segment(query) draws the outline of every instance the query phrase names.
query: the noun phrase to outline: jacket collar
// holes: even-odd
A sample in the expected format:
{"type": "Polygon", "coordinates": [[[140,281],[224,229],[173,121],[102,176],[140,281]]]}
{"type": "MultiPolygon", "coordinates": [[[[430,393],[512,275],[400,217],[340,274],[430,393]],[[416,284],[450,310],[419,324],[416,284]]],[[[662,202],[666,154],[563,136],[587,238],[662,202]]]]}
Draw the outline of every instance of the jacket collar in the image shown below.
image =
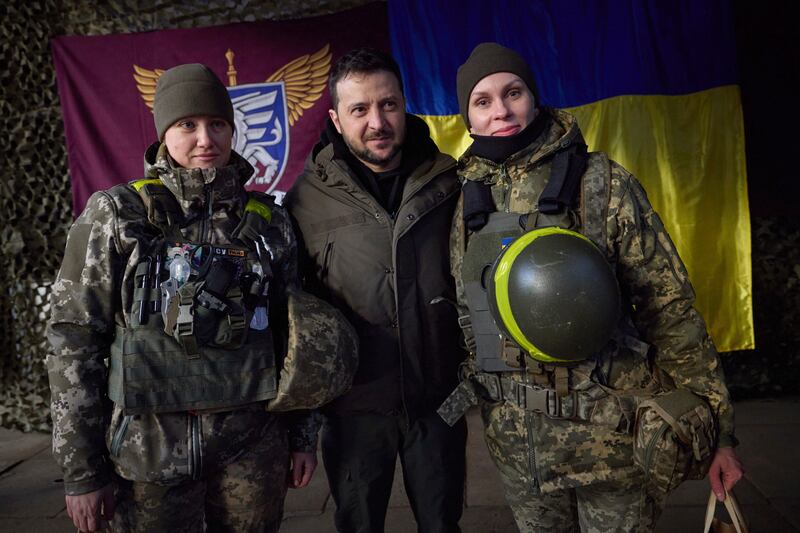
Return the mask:
{"type": "Polygon", "coordinates": [[[151,145],[145,153],[145,177],[159,179],[170,191],[175,196],[184,212],[207,209],[206,203],[210,202],[214,209],[239,209],[245,200],[244,185],[254,172],[253,167],[237,153],[232,151],[230,163],[225,167],[205,169],[185,169],[174,162],[167,152],[166,145],[157,142],[151,145]]]}
{"type": "MultiPolygon", "coordinates": [[[[406,114],[406,140],[403,146],[404,158],[410,158],[419,162],[409,175],[404,191],[404,201],[437,175],[454,165],[452,158],[441,154],[430,136],[430,130],[423,120],[411,114],[406,114]]],[[[311,155],[313,162],[321,167],[323,171],[319,177],[328,187],[347,189],[349,193],[367,194],[354,177],[348,159],[340,156],[341,150],[330,136],[334,134],[340,136],[330,124],[323,131],[320,140],[314,148],[311,155]]]]}
{"type": "Polygon", "coordinates": [[[477,181],[493,184],[498,181],[501,168],[517,167],[525,169],[530,167],[545,158],[561,150],[565,149],[576,141],[584,142],[576,120],[572,114],[556,109],[546,109],[550,116],[550,122],[543,133],[526,147],[508,157],[505,161],[498,163],[476,155],[469,148],[459,159],[458,163],[459,175],[468,180],[477,181]]]}

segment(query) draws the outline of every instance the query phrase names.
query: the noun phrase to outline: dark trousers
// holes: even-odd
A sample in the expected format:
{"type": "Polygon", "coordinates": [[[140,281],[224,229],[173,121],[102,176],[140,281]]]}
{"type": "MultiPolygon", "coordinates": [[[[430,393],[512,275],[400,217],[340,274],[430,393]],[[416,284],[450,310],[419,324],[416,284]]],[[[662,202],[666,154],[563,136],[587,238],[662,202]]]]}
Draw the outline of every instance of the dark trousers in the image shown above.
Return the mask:
{"type": "Polygon", "coordinates": [[[460,533],[458,522],[462,513],[464,495],[466,424],[463,419],[451,429],[433,412],[407,425],[404,416],[362,414],[343,417],[327,417],[323,426],[321,443],[323,459],[333,498],[336,504],[335,521],[338,533],[382,533],[398,455],[401,461],[405,487],[420,533],[460,533]]]}

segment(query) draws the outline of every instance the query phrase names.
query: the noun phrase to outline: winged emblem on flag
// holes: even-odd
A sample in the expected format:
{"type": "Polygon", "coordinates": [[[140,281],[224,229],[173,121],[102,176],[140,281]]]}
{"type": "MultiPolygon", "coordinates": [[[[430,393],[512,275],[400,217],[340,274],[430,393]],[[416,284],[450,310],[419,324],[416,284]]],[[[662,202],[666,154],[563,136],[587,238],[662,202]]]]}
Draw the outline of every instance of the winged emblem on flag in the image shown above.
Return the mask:
{"type": "MultiPolygon", "coordinates": [[[[229,49],[225,55],[228,62],[228,90],[233,104],[235,127],[233,148],[253,165],[255,172],[246,185],[270,192],[275,189],[286,167],[290,143],[290,129],[303,115],[304,111],[311,108],[321,96],[327,84],[331,59],[330,48],[328,43],[316,52],[296,58],[277,70],[262,83],[237,85],[237,73],[233,62],[235,54],[229,49]]],[[[157,81],[164,70],[156,68],[152,70],[133,64],[133,76],[142,100],[152,111],[157,81]]]]}

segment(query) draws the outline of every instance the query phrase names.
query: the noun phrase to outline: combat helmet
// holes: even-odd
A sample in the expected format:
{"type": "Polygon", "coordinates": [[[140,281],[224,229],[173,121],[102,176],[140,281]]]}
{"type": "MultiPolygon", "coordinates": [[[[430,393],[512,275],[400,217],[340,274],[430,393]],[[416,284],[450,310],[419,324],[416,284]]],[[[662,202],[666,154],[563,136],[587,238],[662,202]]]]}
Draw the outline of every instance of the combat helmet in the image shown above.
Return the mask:
{"type": "Polygon", "coordinates": [[[602,253],[589,239],[579,233],[557,227],[546,227],[526,232],[508,244],[494,262],[484,282],[488,295],[489,309],[500,331],[513,340],[534,359],[548,363],[569,363],[586,359],[607,343],[620,317],[620,291],[615,275],[602,253]]]}
{"type": "Polygon", "coordinates": [[[296,288],[288,289],[288,349],[279,373],[277,397],[269,401],[266,408],[270,411],[281,411],[315,409],[328,403],[350,389],[358,364],[358,338],[354,329],[341,312],[321,299],[296,288]]]}

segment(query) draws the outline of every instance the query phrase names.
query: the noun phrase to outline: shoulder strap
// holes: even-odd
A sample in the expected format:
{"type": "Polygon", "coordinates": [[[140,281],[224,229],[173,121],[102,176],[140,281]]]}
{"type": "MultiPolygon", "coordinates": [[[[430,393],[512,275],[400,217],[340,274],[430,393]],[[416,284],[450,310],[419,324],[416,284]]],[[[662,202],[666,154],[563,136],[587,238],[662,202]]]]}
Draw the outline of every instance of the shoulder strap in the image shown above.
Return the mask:
{"type": "Polygon", "coordinates": [[[245,206],[241,221],[232,233],[232,240],[237,241],[252,250],[257,250],[257,245],[261,245],[261,237],[267,234],[270,229],[275,227],[272,223],[274,203],[271,196],[265,194],[254,192],[248,192],[248,200],[245,206]]]}
{"type": "Polygon", "coordinates": [[[136,190],[143,202],[147,212],[148,220],[162,231],[166,239],[175,242],[181,242],[183,238],[180,228],[180,224],[183,219],[183,214],[177,201],[172,194],[159,179],[142,179],[131,182],[131,186],[136,190]]]}
{"type": "Polygon", "coordinates": [[[487,183],[469,180],[467,180],[462,187],[463,197],[463,219],[466,226],[470,231],[477,231],[483,228],[488,222],[488,215],[496,210],[491,191],[491,186],[487,183]]]}
{"type": "Polygon", "coordinates": [[[540,213],[549,214],[561,213],[573,205],[577,197],[578,187],[586,167],[588,158],[587,147],[583,142],[575,142],[567,148],[556,154],[551,165],[551,171],[549,181],[539,197],[538,202],[538,209],[540,213]]]}
{"type": "Polygon", "coordinates": [[[241,221],[231,234],[232,241],[257,252],[262,268],[262,274],[266,279],[271,279],[273,275],[272,260],[272,252],[269,247],[266,236],[271,232],[278,232],[279,230],[276,225],[272,224],[274,204],[273,196],[253,191],[248,193],[248,198],[241,221]]]}

